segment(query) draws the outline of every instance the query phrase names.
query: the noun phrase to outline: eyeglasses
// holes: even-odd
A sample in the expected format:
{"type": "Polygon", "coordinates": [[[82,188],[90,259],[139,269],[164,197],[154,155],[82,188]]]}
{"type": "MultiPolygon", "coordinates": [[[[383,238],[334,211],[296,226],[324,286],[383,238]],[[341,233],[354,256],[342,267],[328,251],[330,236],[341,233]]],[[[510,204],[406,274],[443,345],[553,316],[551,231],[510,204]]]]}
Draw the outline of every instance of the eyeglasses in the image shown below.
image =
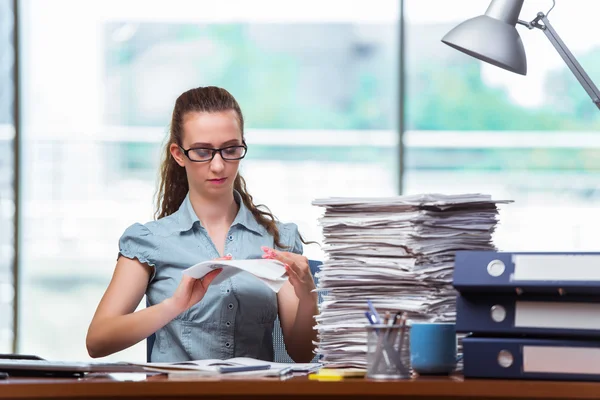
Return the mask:
{"type": "Polygon", "coordinates": [[[222,159],[229,161],[239,160],[245,157],[247,151],[247,147],[245,143],[241,145],[224,147],[225,148],[191,148],[187,150],[180,146],[180,148],[190,161],[195,162],[207,162],[212,161],[216,154],[219,153],[222,159]]]}

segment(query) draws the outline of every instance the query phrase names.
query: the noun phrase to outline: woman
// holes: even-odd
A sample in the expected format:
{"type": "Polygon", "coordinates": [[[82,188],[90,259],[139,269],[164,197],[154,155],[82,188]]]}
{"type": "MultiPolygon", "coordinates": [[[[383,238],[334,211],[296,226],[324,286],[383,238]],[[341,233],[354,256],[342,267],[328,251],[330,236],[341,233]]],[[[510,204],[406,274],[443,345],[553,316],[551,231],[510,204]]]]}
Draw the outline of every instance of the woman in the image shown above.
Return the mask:
{"type": "Polygon", "coordinates": [[[312,358],[316,333],[313,329],[314,317],[317,313],[317,295],[307,259],[301,255],[303,241],[295,224],[276,222],[272,214],[256,207],[238,170],[240,161],[246,154],[243,117],[239,105],[230,93],[223,89],[214,87],[202,87],[183,92],[176,101],[172,116],[170,137],[165,149],[157,202],[157,220],[144,224],[135,224],[126,229],[119,243],[119,255],[112,279],[97,309],[89,328],[86,343],[90,357],[102,357],[127,348],[156,333],[152,356],[152,362],[170,362],[194,359],[216,358],[221,359],[243,356],[267,360],[273,360],[272,332],[274,319],[279,315],[288,355],[296,362],[309,362],[312,358]],[[248,259],[262,257],[275,258],[285,263],[289,279],[277,294],[249,273],[240,273],[216,286],[209,285],[220,271],[213,271],[200,280],[181,275],[182,270],[201,261],[220,258],[248,259]],[[145,293],[150,306],[135,312],[145,293]]]}

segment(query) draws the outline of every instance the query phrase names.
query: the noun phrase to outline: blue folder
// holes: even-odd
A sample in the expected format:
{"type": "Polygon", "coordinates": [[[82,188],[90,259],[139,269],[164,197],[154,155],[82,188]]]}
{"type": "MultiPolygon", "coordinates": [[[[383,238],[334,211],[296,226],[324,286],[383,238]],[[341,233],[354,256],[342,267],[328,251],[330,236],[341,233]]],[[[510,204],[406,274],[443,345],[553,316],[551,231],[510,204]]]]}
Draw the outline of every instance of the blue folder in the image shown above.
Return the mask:
{"type": "Polygon", "coordinates": [[[453,275],[453,285],[459,292],[500,293],[512,293],[521,294],[525,293],[572,294],[595,295],[600,294],[600,253],[571,253],[563,252],[547,253],[523,252],[468,251],[457,251],[453,275]],[[533,258],[537,258],[537,263],[532,262],[533,258]]]}
{"type": "Polygon", "coordinates": [[[515,338],[494,338],[472,337],[468,336],[463,339],[463,373],[465,378],[512,379],[569,380],[600,381],[600,341],[535,339],[515,338]]]}
{"type": "Polygon", "coordinates": [[[556,296],[538,296],[491,295],[469,294],[458,294],[456,305],[456,332],[493,336],[527,335],[525,336],[600,337],[600,298],[596,297],[556,296]]]}

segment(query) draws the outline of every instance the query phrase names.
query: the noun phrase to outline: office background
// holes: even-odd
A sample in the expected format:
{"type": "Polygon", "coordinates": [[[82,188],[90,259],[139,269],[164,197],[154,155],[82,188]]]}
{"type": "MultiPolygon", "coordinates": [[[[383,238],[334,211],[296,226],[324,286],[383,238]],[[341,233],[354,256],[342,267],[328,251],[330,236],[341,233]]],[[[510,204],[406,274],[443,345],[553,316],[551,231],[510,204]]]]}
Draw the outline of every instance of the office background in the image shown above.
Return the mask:
{"type": "MultiPolygon", "coordinates": [[[[225,86],[239,100],[247,120],[247,140],[250,150],[241,168],[257,201],[268,205],[280,220],[296,222],[307,239],[322,240],[317,220],[321,210],[310,205],[314,198],[334,196],[385,196],[431,192],[484,192],[517,202],[503,208],[496,243],[502,250],[600,250],[600,114],[542,33],[519,28],[528,55],[530,75],[522,77],[479,62],[442,44],[439,39],[458,22],[484,12],[488,2],[435,0],[305,0],[299,3],[270,0],[203,1],[199,0],[0,0],[0,352],[18,351],[55,359],[86,360],[85,336],[89,321],[113,271],[121,233],[131,223],[151,220],[159,154],[176,96],[191,87],[209,85],[225,86]],[[15,42],[15,6],[18,10],[18,38],[15,42]],[[18,121],[12,110],[18,104],[18,121]],[[13,239],[17,221],[18,240],[13,239]]],[[[600,82],[600,36],[591,34],[600,5],[597,0],[559,0],[551,15],[552,23],[594,81],[600,82]]],[[[552,1],[526,0],[521,20],[549,9],[552,1]]],[[[107,359],[144,360],[145,349],[142,343],[107,359]]],[[[312,245],[305,248],[310,258],[322,258],[320,247],[312,245]]]]}

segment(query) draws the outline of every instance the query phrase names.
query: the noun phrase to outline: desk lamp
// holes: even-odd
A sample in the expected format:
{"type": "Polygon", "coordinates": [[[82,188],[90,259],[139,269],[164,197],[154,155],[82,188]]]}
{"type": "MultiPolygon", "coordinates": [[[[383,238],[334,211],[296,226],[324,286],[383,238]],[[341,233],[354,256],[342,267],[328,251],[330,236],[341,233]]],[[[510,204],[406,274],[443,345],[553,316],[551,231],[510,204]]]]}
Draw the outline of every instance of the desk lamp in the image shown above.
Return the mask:
{"type": "Polygon", "coordinates": [[[542,30],[595,104],[600,110],[600,92],[553,28],[549,21],[547,16],[554,7],[555,0],[551,9],[546,14],[539,12],[536,18],[530,22],[523,21],[518,18],[525,0],[492,0],[484,15],[478,16],[465,21],[451,30],[442,38],[442,42],[475,58],[515,73],[527,75],[527,61],[523,44],[516,27],[516,23],[525,26],[531,30],[535,28],[542,30]]]}

